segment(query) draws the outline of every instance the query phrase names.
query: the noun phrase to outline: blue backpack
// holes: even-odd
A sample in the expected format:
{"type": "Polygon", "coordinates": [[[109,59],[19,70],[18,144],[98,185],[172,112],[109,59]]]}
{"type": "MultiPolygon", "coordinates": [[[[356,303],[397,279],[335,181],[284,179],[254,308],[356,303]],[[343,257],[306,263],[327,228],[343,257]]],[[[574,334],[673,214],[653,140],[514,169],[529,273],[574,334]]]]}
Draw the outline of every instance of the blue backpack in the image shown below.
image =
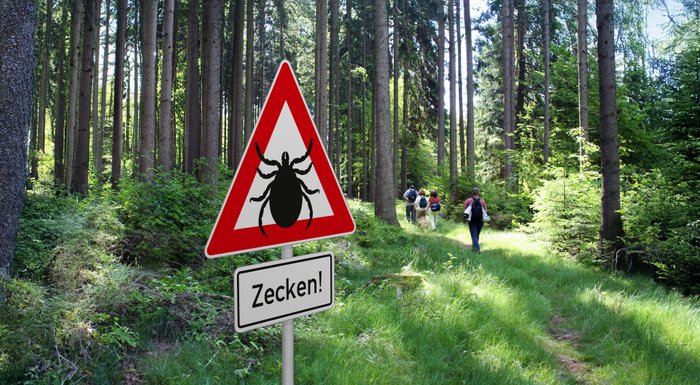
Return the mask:
{"type": "Polygon", "coordinates": [[[410,203],[414,203],[418,195],[417,191],[414,189],[410,189],[408,193],[407,197],[410,203]]]}

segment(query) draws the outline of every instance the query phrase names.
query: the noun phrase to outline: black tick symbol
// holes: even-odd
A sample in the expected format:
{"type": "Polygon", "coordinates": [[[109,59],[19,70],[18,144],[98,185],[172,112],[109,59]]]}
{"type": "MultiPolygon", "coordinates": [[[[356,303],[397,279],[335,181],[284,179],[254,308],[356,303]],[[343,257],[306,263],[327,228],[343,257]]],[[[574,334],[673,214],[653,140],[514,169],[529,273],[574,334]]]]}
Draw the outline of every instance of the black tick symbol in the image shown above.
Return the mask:
{"type": "Polygon", "coordinates": [[[306,202],[309,208],[309,220],[306,229],[310,226],[313,216],[313,209],[308,196],[319,192],[319,190],[310,190],[298,176],[308,174],[313,165],[312,161],[306,170],[294,169],[295,165],[301,163],[307,159],[312,149],[313,139],[311,139],[306,152],[303,156],[293,159],[290,163],[289,154],[285,151],[282,155],[282,164],[274,160],[269,160],[265,158],[260,149],[258,143],[255,144],[257,155],[264,164],[278,168],[267,175],[257,168],[258,175],[265,179],[273,179],[268,185],[262,195],[250,198],[250,202],[258,202],[263,201],[259,214],[259,228],[263,235],[267,237],[262,225],[262,219],[266,205],[270,202],[270,210],[276,224],[283,228],[288,228],[297,222],[302,204],[302,197],[306,202]]]}

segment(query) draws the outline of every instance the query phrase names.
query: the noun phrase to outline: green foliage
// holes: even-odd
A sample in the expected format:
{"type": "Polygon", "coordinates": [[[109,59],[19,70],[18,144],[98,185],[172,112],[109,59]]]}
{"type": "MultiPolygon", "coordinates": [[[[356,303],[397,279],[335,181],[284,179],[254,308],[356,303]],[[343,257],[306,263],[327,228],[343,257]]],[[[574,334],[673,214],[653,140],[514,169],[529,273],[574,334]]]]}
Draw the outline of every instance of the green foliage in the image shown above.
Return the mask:
{"type": "Polygon", "coordinates": [[[203,248],[219,209],[225,191],[199,182],[195,177],[174,170],[172,173],[158,173],[154,184],[147,184],[136,182],[123,183],[122,188],[115,198],[120,206],[119,217],[126,227],[126,237],[121,254],[125,261],[141,264],[183,263],[188,264],[203,261],[203,248]]]}
{"type": "Polygon", "coordinates": [[[582,249],[592,248],[598,238],[598,228],[600,221],[600,183],[597,174],[592,173],[586,174],[574,174],[547,181],[534,194],[533,210],[535,210],[533,226],[544,234],[556,248],[577,255],[582,249]]]}

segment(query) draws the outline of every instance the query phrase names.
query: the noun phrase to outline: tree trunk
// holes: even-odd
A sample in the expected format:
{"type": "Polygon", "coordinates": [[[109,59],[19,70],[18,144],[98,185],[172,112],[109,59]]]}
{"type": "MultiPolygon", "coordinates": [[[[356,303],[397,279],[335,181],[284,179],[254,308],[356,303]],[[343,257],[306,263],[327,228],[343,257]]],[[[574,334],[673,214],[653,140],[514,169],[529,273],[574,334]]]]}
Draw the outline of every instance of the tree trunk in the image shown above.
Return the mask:
{"type": "Polygon", "coordinates": [[[172,87],[173,47],[175,40],[173,34],[174,14],[175,0],[164,0],[162,35],[162,55],[160,105],[160,115],[158,137],[158,164],[164,172],[168,172],[174,167],[175,163],[173,143],[172,111],[172,87]]]}
{"type": "Polygon", "coordinates": [[[327,88],[328,84],[327,51],[327,2],[324,0],[316,2],[316,31],[315,54],[315,77],[316,81],[315,88],[315,108],[314,117],[315,123],[324,146],[328,151],[328,122],[327,113],[328,93],[327,88]]]}
{"type": "Polygon", "coordinates": [[[374,22],[375,26],[374,55],[375,60],[374,79],[374,105],[373,112],[377,143],[377,174],[377,186],[382,186],[381,190],[376,188],[375,215],[390,224],[398,225],[395,203],[396,195],[395,191],[396,185],[393,179],[392,166],[391,132],[389,125],[389,74],[390,70],[388,52],[388,26],[386,6],[385,0],[374,0],[374,22]]]}
{"type": "Polygon", "coordinates": [[[244,0],[236,0],[234,18],[233,59],[233,88],[231,94],[233,98],[232,108],[233,122],[230,122],[233,131],[232,136],[233,144],[232,159],[232,166],[237,168],[242,156],[243,118],[243,54],[244,15],[244,0]]]}
{"type": "Polygon", "coordinates": [[[101,0],[100,1],[100,5],[98,5],[95,22],[95,29],[94,68],[92,88],[92,112],[91,116],[92,126],[92,146],[93,166],[95,174],[99,181],[101,173],[97,170],[101,168],[101,156],[98,160],[98,154],[99,127],[99,80],[100,58],[101,8],[101,0]]]}
{"type": "Polygon", "coordinates": [[[438,136],[437,161],[438,175],[442,175],[442,169],[445,156],[445,122],[444,99],[444,62],[445,40],[445,36],[444,5],[443,0],[438,0],[438,40],[437,44],[438,54],[438,89],[437,100],[438,104],[437,108],[438,118],[438,136]]]}
{"type": "Polygon", "coordinates": [[[49,88],[49,75],[51,44],[53,4],[53,0],[46,0],[46,20],[44,42],[42,56],[42,60],[40,84],[39,97],[38,125],[36,145],[36,150],[43,152],[45,151],[45,119],[49,88]]]}
{"type": "Polygon", "coordinates": [[[112,162],[111,183],[113,189],[118,189],[119,182],[121,175],[122,142],[123,126],[123,106],[125,53],[126,24],[127,14],[127,0],[117,0],[117,30],[115,59],[114,100],[113,134],[112,141],[112,162]]]}
{"type": "MultiPolygon", "coordinates": [[[[620,170],[616,102],[615,63],[614,35],[613,0],[596,0],[596,13],[598,36],[598,59],[600,103],[600,149],[602,181],[600,242],[599,246],[601,253],[608,251],[617,252],[622,246],[623,227],[620,211],[620,170]]],[[[623,268],[622,264],[617,266],[623,268]]]]}
{"type": "Polygon", "coordinates": [[[410,131],[409,126],[409,115],[408,111],[409,107],[409,94],[408,90],[409,86],[408,79],[409,74],[408,67],[408,53],[407,51],[403,58],[404,75],[403,80],[403,100],[402,123],[403,127],[401,155],[401,181],[399,193],[401,193],[408,188],[408,182],[407,178],[408,172],[408,147],[410,131]]]}
{"type": "Polygon", "coordinates": [[[455,0],[456,12],[456,24],[457,58],[457,81],[459,101],[459,116],[458,120],[459,126],[459,159],[461,172],[466,174],[466,147],[464,122],[463,105],[463,93],[462,70],[462,60],[461,37],[461,23],[460,0],[455,0]]]}
{"type": "MultiPolygon", "coordinates": [[[[363,201],[369,201],[369,166],[368,162],[367,145],[366,112],[367,81],[363,75],[362,82],[362,88],[361,101],[362,99],[360,126],[362,145],[362,172],[361,195],[363,201]]],[[[362,67],[367,69],[366,50],[366,43],[367,35],[363,30],[362,37],[362,67]]],[[[367,20],[366,4],[363,0],[363,20],[367,20]]]]}
{"type": "Polygon", "coordinates": [[[549,157],[550,124],[550,43],[550,19],[549,15],[550,7],[549,0],[543,0],[542,3],[544,24],[543,27],[543,48],[545,72],[544,75],[544,136],[543,159],[543,163],[547,164],[549,157]]]}
{"type": "Polygon", "coordinates": [[[34,48],[34,39],[36,11],[36,3],[30,0],[4,0],[0,5],[0,80],[0,116],[0,182],[0,246],[0,277],[9,277],[15,250],[15,242],[18,229],[20,213],[25,191],[27,150],[26,145],[31,116],[33,73],[35,63],[34,48]]]}
{"type": "Polygon", "coordinates": [[[156,44],[157,22],[157,0],[144,0],[142,10],[143,14],[141,23],[142,29],[142,66],[141,124],[139,156],[139,173],[142,180],[152,184],[154,177],[155,139],[155,117],[156,95],[156,71],[157,51],[156,44]]]}
{"type": "Polygon", "coordinates": [[[245,128],[244,139],[246,144],[250,140],[250,136],[254,125],[253,119],[253,108],[255,88],[253,82],[254,50],[254,24],[253,20],[254,14],[254,0],[247,0],[246,17],[246,77],[245,88],[246,92],[245,109],[245,128]]]}
{"type": "Polygon", "coordinates": [[[105,36],[103,58],[101,94],[102,96],[101,100],[99,128],[98,132],[97,141],[98,145],[96,149],[93,147],[93,151],[97,153],[96,158],[99,162],[95,166],[97,169],[98,181],[101,185],[102,178],[101,178],[103,167],[102,161],[103,155],[103,147],[105,128],[105,122],[107,98],[107,86],[109,46],[109,33],[111,6],[111,0],[106,0],[105,36]]]}
{"type": "Polygon", "coordinates": [[[525,38],[528,20],[525,5],[525,0],[517,0],[517,17],[516,21],[517,27],[517,50],[516,54],[517,60],[518,84],[516,94],[515,117],[514,130],[517,130],[520,122],[520,118],[524,113],[524,107],[526,92],[526,86],[525,82],[526,78],[526,62],[524,52],[525,38]]]}
{"type": "Polygon", "coordinates": [[[189,4],[188,21],[187,50],[186,98],[185,129],[185,172],[192,174],[194,171],[194,161],[200,157],[201,123],[201,109],[199,59],[199,46],[200,42],[199,31],[199,15],[198,11],[199,5],[199,0],[191,0],[189,4]]]}
{"type": "Polygon", "coordinates": [[[577,33],[578,53],[578,85],[579,107],[579,124],[581,132],[579,140],[579,147],[580,169],[583,170],[583,161],[585,154],[585,144],[589,139],[588,108],[588,83],[587,42],[587,0],[578,0],[578,29],[577,33]]]}
{"type": "MultiPolygon", "coordinates": [[[[66,110],[65,65],[66,58],[65,39],[65,35],[59,38],[57,61],[57,67],[58,75],[57,84],[58,98],[56,106],[56,125],[54,139],[54,185],[61,186],[64,181],[64,146],[65,128],[66,110]]],[[[62,6],[61,25],[61,31],[66,31],[68,27],[68,2],[64,2],[62,6]]]]}
{"type": "Polygon", "coordinates": [[[454,202],[458,202],[457,177],[458,179],[457,160],[457,126],[456,119],[457,115],[456,96],[456,47],[454,11],[454,0],[448,0],[448,6],[449,42],[449,57],[450,63],[449,70],[450,92],[450,157],[449,161],[450,175],[450,199],[454,202]]]}
{"type": "Polygon", "coordinates": [[[83,27],[83,45],[80,84],[80,90],[78,112],[78,126],[77,139],[72,190],[81,194],[86,195],[88,190],[88,175],[90,127],[90,100],[91,94],[90,90],[97,68],[93,66],[93,59],[95,55],[96,22],[100,7],[100,0],[85,0],[83,27]]]}
{"type": "MultiPolygon", "coordinates": [[[[399,91],[399,51],[398,6],[398,0],[393,0],[393,135],[392,170],[394,184],[396,184],[398,180],[399,138],[399,101],[398,97],[399,91]]],[[[397,197],[400,193],[397,190],[397,197]]]]}
{"type": "Polygon", "coordinates": [[[329,73],[330,87],[329,118],[329,132],[332,142],[329,142],[328,148],[332,150],[329,156],[335,167],[336,176],[340,178],[339,167],[339,155],[340,151],[339,144],[339,136],[340,134],[338,125],[339,121],[338,117],[340,70],[339,39],[339,0],[330,0],[330,75],[329,73]]]}
{"type": "Polygon", "coordinates": [[[73,0],[71,10],[70,44],[71,54],[69,95],[67,124],[66,147],[65,186],[67,190],[72,190],[72,185],[76,148],[75,141],[77,130],[76,120],[77,114],[78,84],[79,80],[80,36],[82,13],[82,0],[73,0]]]}
{"type": "Polygon", "coordinates": [[[353,122],[354,106],[353,83],[352,46],[350,37],[352,36],[352,21],[351,0],[346,0],[346,36],[348,67],[348,86],[347,103],[348,107],[347,118],[347,171],[346,194],[350,198],[354,197],[353,186],[353,153],[354,149],[353,142],[353,122]]]}
{"type": "Polygon", "coordinates": [[[132,136],[132,176],[136,176],[138,173],[140,148],[141,116],[140,109],[141,100],[139,94],[139,81],[140,75],[139,71],[140,67],[139,62],[139,32],[141,31],[139,17],[140,11],[139,0],[134,0],[135,21],[133,41],[134,45],[134,116],[134,120],[132,136]]]}
{"type": "Polygon", "coordinates": [[[200,176],[200,180],[213,184],[218,181],[218,160],[219,126],[221,111],[221,50],[222,44],[221,39],[223,12],[223,4],[221,0],[212,0],[203,3],[202,66],[203,114],[202,130],[201,155],[206,159],[200,176]]]}
{"type": "Polygon", "coordinates": [[[514,110],[513,105],[513,47],[513,0],[504,0],[502,4],[503,30],[502,36],[503,44],[502,48],[504,81],[504,106],[503,123],[505,155],[504,177],[509,189],[513,191],[512,170],[513,131],[513,126],[514,122],[512,118],[514,110]]]}
{"type": "Polygon", "coordinates": [[[468,162],[467,167],[469,180],[472,181],[475,179],[475,156],[474,133],[474,105],[473,60],[472,35],[471,31],[470,0],[464,0],[465,24],[466,65],[467,77],[467,150],[468,162]]]}

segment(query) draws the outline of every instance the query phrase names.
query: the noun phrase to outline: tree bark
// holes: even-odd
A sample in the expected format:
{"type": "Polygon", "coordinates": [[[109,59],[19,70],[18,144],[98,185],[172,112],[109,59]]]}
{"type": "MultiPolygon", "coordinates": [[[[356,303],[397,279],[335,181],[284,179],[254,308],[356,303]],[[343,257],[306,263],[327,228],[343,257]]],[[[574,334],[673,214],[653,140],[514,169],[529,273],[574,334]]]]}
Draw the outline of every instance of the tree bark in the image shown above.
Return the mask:
{"type": "Polygon", "coordinates": [[[93,64],[94,68],[92,88],[92,111],[91,115],[92,127],[92,144],[93,168],[98,180],[100,180],[100,173],[97,169],[101,170],[101,156],[98,158],[99,153],[97,149],[99,145],[98,141],[100,136],[99,133],[99,80],[100,58],[101,8],[101,0],[100,0],[95,17],[95,27],[94,60],[93,64]]]}
{"type": "Polygon", "coordinates": [[[219,126],[221,111],[221,53],[222,43],[221,39],[223,12],[223,0],[212,0],[203,3],[202,67],[203,113],[201,149],[200,153],[206,159],[200,175],[200,180],[213,184],[218,182],[219,126]]]}
{"type": "Polygon", "coordinates": [[[375,61],[374,78],[375,87],[374,92],[374,124],[377,140],[377,174],[377,185],[383,188],[376,189],[375,208],[375,215],[390,224],[398,225],[395,203],[396,195],[395,191],[396,185],[392,173],[392,165],[391,134],[389,123],[389,74],[390,70],[388,52],[388,26],[386,5],[385,0],[374,0],[374,19],[375,29],[374,52],[375,61]]]}
{"type": "Polygon", "coordinates": [[[577,52],[578,60],[578,85],[579,107],[579,124],[581,132],[581,136],[579,139],[579,147],[580,169],[583,170],[583,161],[585,154],[585,144],[589,139],[588,108],[588,83],[587,42],[587,0],[578,0],[578,15],[577,20],[578,26],[577,37],[577,44],[578,48],[577,52]]]}
{"type": "Polygon", "coordinates": [[[153,183],[154,175],[155,141],[155,117],[156,95],[156,71],[157,51],[156,44],[157,22],[157,0],[144,0],[142,10],[142,53],[141,117],[139,160],[139,173],[142,180],[149,183],[153,183]]]}
{"type": "Polygon", "coordinates": [[[162,55],[160,105],[160,115],[158,137],[158,164],[165,173],[169,171],[175,166],[174,147],[173,149],[172,90],[173,47],[175,40],[173,34],[175,0],[164,0],[162,32],[162,55]]]}
{"type": "Polygon", "coordinates": [[[328,148],[332,150],[329,155],[335,169],[336,177],[340,177],[340,167],[339,156],[340,152],[339,143],[339,138],[340,134],[339,127],[338,111],[339,103],[340,64],[339,45],[339,0],[330,0],[330,75],[329,73],[330,87],[329,118],[329,132],[332,142],[329,143],[328,148]]]}
{"type": "Polygon", "coordinates": [[[191,0],[189,4],[188,21],[187,50],[186,98],[185,129],[185,172],[192,174],[194,171],[194,161],[200,157],[201,123],[201,109],[199,59],[199,46],[200,42],[199,31],[199,0],[191,0]]]}
{"type": "Polygon", "coordinates": [[[543,158],[543,163],[547,165],[549,158],[550,124],[550,43],[550,19],[549,15],[550,7],[549,0],[542,0],[543,16],[544,21],[543,30],[543,48],[545,72],[544,75],[544,135],[543,158]]]}
{"type": "Polygon", "coordinates": [[[233,45],[233,63],[234,67],[233,78],[233,101],[232,105],[233,123],[231,125],[233,130],[232,137],[233,143],[232,160],[232,166],[237,168],[242,156],[243,118],[243,54],[244,16],[244,0],[236,0],[234,19],[235,19],[233,45]]]}
{"type": "MultiPolygon", "coordinates": [[[[54,139],[54,185],[61,186],[64,181],[64,146],[66,109],[65,64],[66,59],[65,36],[60,36],[59,41],[57,58],[56,56],[58,77],[57,82],[58,94],[56,106],[56,125],[54,139]]],[[[68,2],[64,2],[62,6],[61,17],[61,31],[66,31],[68,27],[68,2]]]]}
{"type": "Polygon", "coordinates": [[[141,120],[140,110],[139,81],[140,75],[139,71],[140,67],[139,62],[139,34],[140,30],[141,31],[139,18],[140,12],[139,0],[134,0],[134,9],[136,22],[133,29],[134,33],[133,37],[134,49],[134,109],[133,113],[134,119],[132,138],[132,176],[137,176],[139,164],[140,144],[141,120]]]}
{"type": "MultiPolygon", "coordinates": [[[[398,97],[399,91],[399,49],[398,16],[398,0],[393,0],[393,142],[392,171],[394,184],[397,183],[399,175],[398,163],[399,155],[399,101],[398,97]]],[[[397,188],[397,195],[401,194],[400,193],[397,188]]]]}
{"type": "Polygon", "coordinates": [[[118,189],[121,173],[123,122],[124,71],[126,51],[125,49],[126,31],[127,7],[128,7],[127,0],[117,0],[117,30],[115,59],[114,102],[113,132],[112,143],[112,161],[111,184],[113,189],[118,189]]]}
{"type": "Polygon", "coordinates": [[[70,47],[71,50],[70,77],[68,111],[67,122],[66,147],[65,186],[67,190],[72,190],[72,185],[76,148],[77,124],[76,126],[79,73],[80,43],[80,34],[82,14],[82,0],[73,0],[71,8],[70,47]]]}
{"type": "Polygon", "coordinates": [[[456,95],[456,49],[454,6],[454,0],[449,0],[448,4],[449,44],[449,57],[450,63],[449,70],[450,92],[450,141],[449,145],[450,149],[449,159],[450,177],[450,199],[453,203],[458,201],[457,179],[458,179],[457,158],[457,124],[456,120],[457,116],[456,95]]]}
{"type": "Polygon", "coordinates": [[[327,2],[323,0],[316,2],[316,35],[315,58],[315,77],[316,81],[315,88],[315,110],[314,117],[315,123],[324,146],[328,151],[328,119],[327,115],[328,107],[328,93],[327,89],[328,85],[327,31],[327,2]]]}
{"type": "Polygon", "coordinates": [[[351,198],[355,196],[353,189],[353,153],[354,149],[353,126],[354,103],[353,84],[352,46],[350,36],[352,36],[352,19],[351,0],[346,0],[346,36],[348,67],[348,86],[347,103],[348,107],[347,118],[347,161],[346,159],[347,173],[346,192],[347,196],[351,198]]]}
{"type": "Polygon", "coordinates": [[[76,150],[73,178],[72,191],[86,195],[88,190],[88,173],[90,129],[90,100],[91,94],[90,89],[97,69],[93,65],[93,59],[95,55],[96,22],[100,7],[100,0],[85,0],[83,26],[83,45],[80,84],[80,90],[78,112],[78,126],[76,150]]]}
{"type": "Polygon", "coordinates": [[[46,0],[46,20],[44,42],[42,56],[41,76],[40,80],[39,103],[37,134],[36,146],[35,150],[45,152],[45,119],[49,88],[49,70],[51,59],[51,42],[53,10],[53,0],[46,0]]]}
{"type": "Polygon", "coordinates": [[[0,196],[0,277],[9,277],[15,250],[16,235],[19,228],[19,219],[25,191],[27,150],[26,146],[31,114],[34,58],[34,36],[36,19],[36,3],[31,0],[4,0],[0,7],[0,82],[0,145],[0,196]]]}
{"type": "Polygon", "coordinates": [[[601,253],[608,251],[617,252],[622,246],[623,227],[620,211],[620,170],[617,119],[615,71],[614,26],[614,9],[613,0],[596,0],[596,13],[598,36],[598,58],[600,105],[600,149],[602,180],[600,240],[599,246],[601,253]]]}
{"type": "Polygon", "coordinates": [[[253,119],[253,107],[255,90],[253,82],[254,50],[254,24],[253,20],[254,14],[254,0],[248,0],[246,7],[246,67],[245,65],[246,75],[245,90],[246,90],[245,113],[245,128],[244,139],[246,144],[250,140],[250,136],[254,125],[253,119]]]}
{"type": "Polygon", "coordinates": [[[504,106],[503,123],[505,155],[504,176],[509,189],[513,190],[512,172],[513,167],[512,163],[513,137],[513,127],[514,121],[512,118],[514,110],[513,105],[513,48],[513,0],[504,0],[502,4],[502,15],[503,21],[502,44],[504,91],[504,106]]]}
{"type": "Polygon", "coordinates": [[[463,92],[462,69],[461,29],[461,23],[460,0],[455,0],[456,12],[456,29],[457,51],[457,81],[459,101],[459,116],[458,120],[459,126],[459,155],[460,168],[463,174],[467,172],[466,159],[466,147],[464,122],[463,105],[463,92]]]}
{"type": "Polygon", "coordinates": [[[102,163],[105,129],[105,122],[107,99],[107,83],[108,71],[109,41],[111,6],[111,0],[106,0],[105,36],[102,69],[101,101],[99,127],[97,139],[97,149],[93,148],[93,152],[96,152],[96,158],[99,162],[94,165],[97,169],[98,181],[101,185],[102,179],[101,177],[103,168],[103,161],[102,163]]]}
{"type": "Polygon", "coordinates": [[[444,99],[444,65],[445,37],[444,5],[443,0],[438,0],[438,40],[437,44],[438,54],[438,92],[437,96],[438,130],[437,166],[438,175],[441,175],[445,156],[445,122],[444,99]]]}
{"type": "Polygon", "coordinates": [[[528,23],[525,5],[525,0],[517,0],[517,17],[516,21],[517,27],[517,50],[516,54],[517,60],[517,75],[518,84],[516,93],[514,130],[517,130],[520,122],[521,115],[524,114],[524,107],[526,92],[526,86],[525,82],[526,78],[526,62],[524,53],[525,37],[528,23]]]}
{"type": "Polygon", "coordinates": [[[467,162],[468,177],[471,182],[475,179],[475,156],[474,133],[474,105],[473,101],[474,97],[473,68],[473,55],[471,26],[470,5],[469,0],[464,0],[465,24],[466,63],[467,79],[467,152],[468,159],[467,162]]]}
{"type": "Polygon", "coordinates": [[[407,178],[408,172],[408,147],[410,131],[409,126],[409,94],[408,90],[409,86],[408,79],[409,74],[408,67],[409,56],[407,51],[403,58],[404,75],[403,80],[403,100],[402,123],[403,127],[401,155],[401,181],[399,193],[401,193],[408,188],[408,182],[407,178]]]}

